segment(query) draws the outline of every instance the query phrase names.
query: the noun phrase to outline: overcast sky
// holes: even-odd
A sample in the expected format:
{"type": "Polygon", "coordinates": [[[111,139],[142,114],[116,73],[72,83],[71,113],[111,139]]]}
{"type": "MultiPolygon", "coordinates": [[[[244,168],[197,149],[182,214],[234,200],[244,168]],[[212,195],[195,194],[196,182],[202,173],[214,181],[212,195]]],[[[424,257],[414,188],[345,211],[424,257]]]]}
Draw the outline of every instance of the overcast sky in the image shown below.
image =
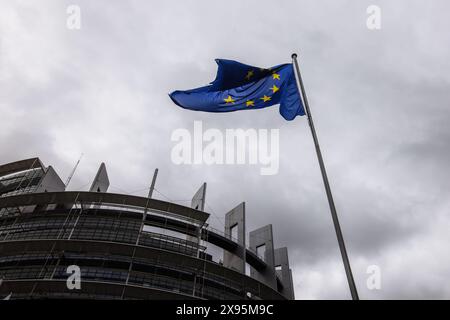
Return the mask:
{"type": "Polygon", "coordinates": [[[216,70],[215,58],[235,59],[248,64],[264,67],[290,62],[291,52],[298,52],[304,80],[360,297],[364,299],[450,298],[450,169],[450,37],[449,2],[445,1],[293,1],[234,0],[148,1],[18,1],[0,0],[0,164],[38,155],[48,165],[53,165],[64,181],[83,152],[83,159],[69,187],[73,190],[87,190],[102,160],[106,163],[111,183],[110,191],[145,195],[155,168],[159,168],[158,190],[166,197],[181,203],[190,198],[203,182],[208,182],[207,210],[211,215],[210,224],[223,229],[223,215],[242,201],[246,201],[248,230],[273,223],[276,246],[288,246],[297,299],[346,299],[350,297],[307,120],[304,116],[287,123],[279,114],[277,107],[256,111],[215,114],[187,111],[173,104],[166,94],[176,89],[188,89],[204,85],[214,79],[216,70]],[[171,133],[178,128],[193,129],[193,120],[202,120],[204,128],[231,129],[235,128],[280,129],[280,169],[277,175],[261,177],[258,165],[174,165],[171,160],[171,133]],[[67,7],[70,3],[81,7],[81,30],[71,30],[66,27],[67,7]],[[369,30],[366,25],[368,5],[381,7],[381,30],[369,30]],[[369,290],[366,285],[369,265],[378,265],[381,271],[381,290],[369,290]]]}

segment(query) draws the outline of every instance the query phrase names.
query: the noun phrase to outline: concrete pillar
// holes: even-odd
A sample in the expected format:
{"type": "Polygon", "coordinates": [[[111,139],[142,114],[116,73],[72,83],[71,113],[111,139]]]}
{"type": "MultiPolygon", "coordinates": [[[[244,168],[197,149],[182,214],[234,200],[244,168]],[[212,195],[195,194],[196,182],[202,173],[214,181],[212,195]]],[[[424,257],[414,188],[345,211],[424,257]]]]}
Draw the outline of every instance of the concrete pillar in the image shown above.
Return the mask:
{"type": "Polygon", "coordinates": [[[265,246],[265,250],[263,258],[267,265],[265,269],[258,272],[258,271],[253,268],[250,269],[250,276],[266,284],[276,290],[277,289],[277,285],[275,273],[275,264],[274,249],[273,238],[272,225],[270,224],[268,225],[250,232],[249,235],[249,241],[250,249],[256,253],[260,247],[265,246]]]}
{"type": "Polygon", "coordinates": [[[103,163],[102,162],[93,181],[89,191],[92,192],[107,192],[110,183],[109,180],[105,164],[103,163]]]}
{"type": "Polygon", "coordinates": [[[240,272],[245,274],[245,237],[246,233],[245,222],[245,201],[230,211],[225,215],[225,235],[229,237],[234,241],[238,243],[240,247],[233,253],[224,250],[223,259],[223,265],[227,267],[232,268],[240,272]],[[231,238],[233,228],[237,228],[236,239],[231,238]]]}
{"type": "Polygon", "coordinates": [[[206,183],[203,183],[201,187],[198,190],[193,197],[191,201],[191,208],[202,211],[204,211],[205,204],[206,190],[206,183]]]}
{"type": "MultiPolygon", "coordinates": [[[[194,195],[191,201],[191,208],[202,211],[204,211],[205,207],[206,199],[206,188],[207,184],[203,183],[202,185],[197,191],[194,195]]],[[[193,236],[187,235],[186,240],[197,243],[199,246],[200,244],[201,234],[200,236],[201,229],[199,225],[197,236],[193,236]]],[[[199,255],[199,252],[197,252],[197,255],[199,255]]]]}
{"type": "Polygon", "coordinates": [[[35,192],[37,193],[46,192],[54,192],[65,191],[65,185],[64,183],[53,168],[52,166],[49,166],[43,177],[40,182],[35,192]]]}
{"type": "Polygon", "coordinates": [[[295,298],[294,292],[294,288],[292,276],[292,272],[289,265],[288,252],[287,247],[275,249],[275,263],[276,273],[279,278],[280,278],[284,288],[281,288],[280,293],[284,295],[287,299],[294,300],[295,298]]]}

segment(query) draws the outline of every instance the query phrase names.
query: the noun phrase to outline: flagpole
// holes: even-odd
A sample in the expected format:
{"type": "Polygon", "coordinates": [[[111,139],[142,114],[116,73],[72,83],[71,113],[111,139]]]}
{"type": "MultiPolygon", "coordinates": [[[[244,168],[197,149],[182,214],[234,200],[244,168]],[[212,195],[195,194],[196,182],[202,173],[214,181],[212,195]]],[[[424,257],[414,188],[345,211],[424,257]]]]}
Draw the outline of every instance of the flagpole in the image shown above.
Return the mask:
{"type": "Polygon", "coordinates": [[[332,195],[320,148],[308,102],[306,94],[300,72],[299,66],[297,60],[297,54],[293,53],[292,58],[297,76],[297,85],[301,93],[303,102],[314,142],[318,160],[321,171],[324,184],[328,200],[332,218],[338,242],[344,266],[351,294],[353,300],[359,300],[357,290],[352,273],[351,268],[344,241],[332,195]]]}

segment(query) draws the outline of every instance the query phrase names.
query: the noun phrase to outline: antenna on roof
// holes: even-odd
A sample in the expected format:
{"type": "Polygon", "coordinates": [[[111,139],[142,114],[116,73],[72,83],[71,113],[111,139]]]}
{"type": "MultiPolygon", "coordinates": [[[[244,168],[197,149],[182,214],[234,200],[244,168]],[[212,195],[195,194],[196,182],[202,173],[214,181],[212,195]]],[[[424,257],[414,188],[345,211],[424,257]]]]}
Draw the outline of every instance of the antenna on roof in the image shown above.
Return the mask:
{"type": "Polygon", "coordinates": [[[83,156],[83,153],[81,153],[80,157],[74,167],[67,179],[65,185],[66,189],[69,184],[79,164],[83,156]]]}
{"type": "Polygon", "coordinates": [[[156,168],[154,172],[154,173],[151,185],[149,191],[148,197],[149,199],[152,198],[152,195],[155,188],[155,185],[158,172],[158,168],[156,168]]]}

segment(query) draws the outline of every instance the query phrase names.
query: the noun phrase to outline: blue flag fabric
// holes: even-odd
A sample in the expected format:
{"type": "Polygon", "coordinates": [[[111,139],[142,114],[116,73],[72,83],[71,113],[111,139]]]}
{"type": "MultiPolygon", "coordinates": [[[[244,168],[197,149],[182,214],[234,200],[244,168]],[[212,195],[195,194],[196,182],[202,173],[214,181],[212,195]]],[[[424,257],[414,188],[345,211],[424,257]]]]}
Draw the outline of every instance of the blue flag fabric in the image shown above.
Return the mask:
{"type": "Polygon", "coordinates": [[[280,104],[279,113],[287,120],[292,120],[298,115],[305,115],[303,104],[298,89],[292,64],[283,64],[267,69],[250,66],[232,60],[216,59],[218,65],[218,69],[216,79],[209,85],[202,87],[185,91],[174,91],[169,96],[177,105],[183,108],[192,110],[210,112],[229,112],[241,110],[249,110],[265,108],[276,104],[280,104]]]}

